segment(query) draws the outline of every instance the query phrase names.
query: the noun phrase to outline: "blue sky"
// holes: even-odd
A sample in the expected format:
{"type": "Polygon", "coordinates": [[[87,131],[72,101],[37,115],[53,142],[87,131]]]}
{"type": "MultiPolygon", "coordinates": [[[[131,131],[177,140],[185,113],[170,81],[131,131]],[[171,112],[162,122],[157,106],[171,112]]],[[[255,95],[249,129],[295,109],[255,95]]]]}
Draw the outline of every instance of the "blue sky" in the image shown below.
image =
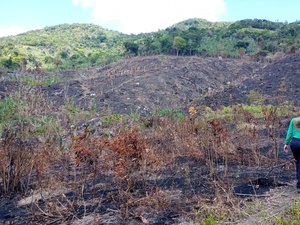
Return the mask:
{"type": "Polygon", "coordinates": [[[183,20],[191,18],[203,18],[212,21],[235,21],[243,19],[253,18],[266,19],[273,21],[288,22],[293,22],[300,19],[300,0],[150,0],[50,0],[1,0],[0,7],[0,36],[12,35],[34,29],[66,23],[93,23],[109,29],[119,31],[125,33],[138,33],[155,31],[165,28],[183,20]]]}

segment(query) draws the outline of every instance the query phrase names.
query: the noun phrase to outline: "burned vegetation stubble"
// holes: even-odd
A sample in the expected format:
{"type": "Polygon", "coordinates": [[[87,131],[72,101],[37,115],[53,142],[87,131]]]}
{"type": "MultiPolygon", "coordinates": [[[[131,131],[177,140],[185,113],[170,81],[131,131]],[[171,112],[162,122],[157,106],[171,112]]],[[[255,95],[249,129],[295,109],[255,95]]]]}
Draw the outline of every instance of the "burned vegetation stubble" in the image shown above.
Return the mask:
{"type": "MultiPolygon", "coordinates": [[[[68,221],[76,221],[92,214],[97,222],[104,223],[114,219],[116,224],[124,220],[155,224],[167,222],[174,223],[181,217],[186,217],[195,221],[204,219],[206,214],[225,215],[228,220],[232,220],[244,204],[242,200],[234,196],[235,186],[244,182],[250,184],[249,196],[263,194],[262,182],[258,182],[257,178],[274,178],[269,187],[289,180],[291,176],[284,159],[278,152],[280,135],[275,130],[282,130],[282,118],[278,117],[274,109],[266,109],[262,119],[256,119],[252,114],[237,107],[233,120],[223,119],[203,120],[197,116],[188,116],[180,120],[166,116],[155,116],[134,122],[122,121],[115,129],[99,124],[96,130],[87,125],[81,135],[71,135],[69,131],[57,134],[56,139],[38,138],[37,146],[34,146],[35,157],[29,160],[31,172],[27,172],[19,179],[17,174],[13,175],[21,181],[15,187],[21,187],[27,196],[31,188],[41,193],[41,197],[22,208],[23,216],[16,212],[21,209],[11,207],[12,212],[3,211],[3,220],[14,221],[21,224],[23,219],[34,222],[51,222],[57,224],[68,221]],[[65,143],[69,139],[71,151],[61,151],[61,138],[65,143]],[[44,191],[53,192],[57,189],[61,189],[59,193],[43,196],[44,191]],[[101,131],[111,129],[113,133],[109,135],[101,131]],[[141,123],[145,128],[140,130],[141,123]],[[275,166],[283,164],[282,168],[275,166]],[[43,160],[50,157],[50,161],[43,160]]],[[[19,130],[14,129],[17,135],[13,136],[7,131],[7,140],[2,142],[1,154],[10,155],[9,140],[16,143],[19,130]]],[[[12,164],[11,158],[3,157],[2,179],[2,193],[6,190],[4,183],[7,178],[7,170],[12,164]]],[[[60,115],[64,126],[69,126],[74,119],[69,115],[60,115]]],[[[62,114],[77,113],[70,105],[68,110],[61,110],[62,114]]],[[[20,127],[25,130],[34,124],[26,122],[20,127]]],[[[33,136],[31,131],[31,136],[24,136],[22,147],[33,136]]],[[[32,147],[21,150],[30,156],[32,147]]],[[[48,108],[39,114],[50,114],[48,108]]]]}

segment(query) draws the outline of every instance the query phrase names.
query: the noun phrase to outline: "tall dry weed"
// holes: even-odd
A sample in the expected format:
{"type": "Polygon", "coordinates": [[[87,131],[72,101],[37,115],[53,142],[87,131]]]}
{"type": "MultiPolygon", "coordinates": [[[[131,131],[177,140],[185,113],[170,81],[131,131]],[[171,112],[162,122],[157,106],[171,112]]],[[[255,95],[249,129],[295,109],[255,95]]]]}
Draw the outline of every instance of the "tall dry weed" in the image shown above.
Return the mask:
{"type": "Polygon", "coordinates": [[[2,129],[0,143],[1,164],[0,175],[2,178],[0,184],[1,192],[6,194],[18,191],[25,191],[37,184],[39,178],[45,170],[46,166],[49,165],[51,157],[47,157],[58,149],[60,144],[59,139],[59,135],[57,132],[57,125],[51,115],[51,106],[40,91],[27,86],[20,86],[18,90],[4,99],[5,103],[2,107],[1,111],[0,122],[2,129]]]}

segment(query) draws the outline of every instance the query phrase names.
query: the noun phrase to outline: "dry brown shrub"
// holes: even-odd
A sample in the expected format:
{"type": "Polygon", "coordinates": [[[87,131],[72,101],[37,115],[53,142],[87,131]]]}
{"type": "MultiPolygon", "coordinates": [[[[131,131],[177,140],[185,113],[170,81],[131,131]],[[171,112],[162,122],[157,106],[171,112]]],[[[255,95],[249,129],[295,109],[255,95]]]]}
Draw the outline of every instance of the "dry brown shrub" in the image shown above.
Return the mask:
{"type": "MultiPolygon", "coordinates": [[[[108,170],[112,167],[110,166],[104,166],[102,165],[108,163],[113,164],[113,168],[115,175],[115,179],[118,180],[119,179],[128,181],[135,172],[139,172],[143,166],[152,160],[149,158],[154,158],[154,154],[150,147],[148,147],[146,141],[137,129],[129,129],[125,130],[116,136],[110,139],[104,138],[99,138],[89,139],[91,138],[74,139],[71,149],[75,154],[75,164],[78,166],[84,164],[88,164],[92,165],[96,163],[101,165],[97,165],[108,170]]],[[[100,172],[109,172],[103,170],[100,172]]]]}
{"type": "Polygon", "coordinates": [[[142,165],[142,162],[147,150],[147,146],[146,142],[138,132],[136,129],[131,129],[123,132],[111,140],[110,140],[108,145],[111,150],[117,154],[117,160],[115,166],[115,177],[116,179],[120,178],[124,180],[130,179],[130,175],[135,171],[139,171],[142,165]]]}
{"type": "Polygon", "coordinates": [[[98,158],[98,154],[97,149],[93,146],[87,141],[76,141],[72,143],[71,149],[75,155],[75,165],[78,166],[83,163],[91,165],[95,163],[95,162],[98,158]]]}
{"type": "Polygon", "coordinates": [[[18,191],[26,191],[29,187],[31,179],[33,175],[33,168],[34,166],[36,153],[35,150],[36,145],[35,141],[24,140],[16,136],[17,135],[9,130],[4,130],[3,138],[0,143],[0,155],[1,153],[0,163],[1,167],[0,172],[2,182],[1,185],[1,192],[6,193],[4,194],[11,193],[18,191]]]}
{"type": "Polygon", "coordinates": [[[56,151],[59,149],[59,139],[58,124],[55,117],[51,113],[51,105],[46,97],[39,88],[33,88],[24,84],[20,86],[17,91],[10,93],[8,100],[12,106],[9,112],[2,112],[2,122],[0,145],[0,162],[1,166],[0,173],[1,178],[0,183],[1,192],[6,194],[18,191],[25,192],[39,184],[41,176],[46,172],[47,166],[51,163],[56,151]]]}
{"type": "Polygon", "coordinates": [[[277,131],[281,129],[283,125],[277,113],[277,108],[273,107],[269,108],[263,108],[262,113],[264,118],[265,124],[265,126],[268,132],[268,135],[272,143],[273,148],[271,150],[268,154],[272,155],[277,161],[279,152],[278,151],[277,131]]]}

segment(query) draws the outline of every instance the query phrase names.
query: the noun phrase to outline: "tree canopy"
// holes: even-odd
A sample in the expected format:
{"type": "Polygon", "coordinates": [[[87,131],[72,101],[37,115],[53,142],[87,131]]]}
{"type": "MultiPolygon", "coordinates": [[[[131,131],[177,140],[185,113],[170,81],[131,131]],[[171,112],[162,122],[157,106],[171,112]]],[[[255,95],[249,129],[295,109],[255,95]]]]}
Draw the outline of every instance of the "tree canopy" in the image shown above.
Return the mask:
{"type": "Polygon", "coordinates": [[[0,69],[3,68],[10,70],[23,69],[41,69],[50,70],[89,67],[89,66],[104,65],[130,55],[174,54],[187,55],[195,55],[237,57],[241,55],[263,55],[274,54],[279,51],[282,52],[296,52],[300,47],[300,22],[288,23],[274,22],[266,20],[254,19],[255,20],[247,19],[231,23],[221,22],[211,22],[201,19],[188,19],[163,30],[156,32],[133,35],[127,35],[117,32],[104,29],[102,27],[90,24],[65,24],[32,31],[15,36],[0,38],[0,69]]]}

